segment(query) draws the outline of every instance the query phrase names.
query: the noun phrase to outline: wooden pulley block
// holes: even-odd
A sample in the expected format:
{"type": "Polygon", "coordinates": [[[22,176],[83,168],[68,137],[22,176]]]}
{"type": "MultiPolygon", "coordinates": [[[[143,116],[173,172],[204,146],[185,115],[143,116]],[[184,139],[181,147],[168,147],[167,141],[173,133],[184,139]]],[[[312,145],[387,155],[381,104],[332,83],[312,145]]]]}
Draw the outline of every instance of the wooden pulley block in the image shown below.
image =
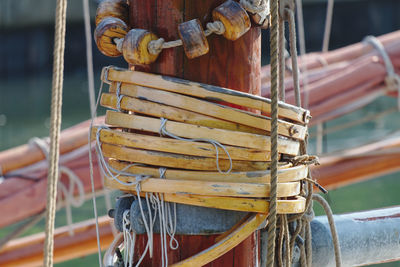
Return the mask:
{"type": "Polygon", "coordinates": [[[224,3],[213,10],[212,14],[215,21],[219,20],[222,22],[225,28],[225,32],[223,34],[224,37],[230,40],[235,40],[239,38],[249,30],[251,26],[250,18],[245,9],[242,8],[240,4],[231,0],[229,0],[224,3]]]}
{"type": "Polygon", "coordinates": [[[149,43],[153,40],[157,40],[158,38],[156,35],[146,30],[140,29],[131,29],[126,35],[123,42],[122,47],[122,51],[124,59],[129,63],[135,65],[144,65],[152,63],[156,61],[158,54],[151,54],[148,49],[149,43]]]}
{"type": "Polygon", "coordinates": [[[118,49],[114,39],[119,38],[123,38],[127,34],[128,28],[125,22],[120,19],[111,17],[106,17],[98,24],[94,32],[94,37],[96,44],[98,48],[104,55],[112,57],[116,57],[122,54],[118,49]]]}
{"type": "Polygon", "coordinates": [[[203,29],[198,19],[194,19],[189,21],[179,24],[178,28],[179,36],[182,41],[185,53],[188,58],[192,59],[201,56],[209,52],[209,47],[208,42],[203,29]]]}
{"type": "Polygon", "coordinates": [[[95,22],[96,22],[96,26],[106,17],[113,17],[118,18],[125,22],[127,25],[129,22],[129,8],[127,3],[126,0],[104,0],[99,3],[96,13],[96,17],[95,22]]]}

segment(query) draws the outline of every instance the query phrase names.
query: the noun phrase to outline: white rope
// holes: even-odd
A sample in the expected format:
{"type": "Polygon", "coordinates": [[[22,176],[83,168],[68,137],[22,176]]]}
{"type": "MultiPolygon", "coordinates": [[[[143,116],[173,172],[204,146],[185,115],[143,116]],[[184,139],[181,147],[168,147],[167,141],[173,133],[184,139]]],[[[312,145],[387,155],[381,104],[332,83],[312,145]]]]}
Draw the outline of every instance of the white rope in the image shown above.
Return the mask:
{"type": "Polygon", "coordinates": [[[122,169],[123,170],[118,170],[110,166],[106,160],[102,152],[100,137],[100,131],[104,129],[110,129],[109,127],[105,126],[97,126],[98,128],[96,134],[96,147],[95,145],[96,150],[99,160],[99,166],[101,167],[101,171],[105,174],[106,178],[116,181],[122,185],[127,186],[133,186],[137,185],[142,181],[150,177],[149,175],[131,174],[133,173],[126,172],[130,167],[139,165],[141,164],[130,164],[122,169]],[[118,177],[122,175],[133,177],[135,177],[135,181],[131,182],[125,182],[119,179],[118,177]]]}
{"type": "Polygon", "coordinates": [[[168,120],[164,118],[160,118],[161,122],[159,132],[161,136],[168,136],[177,140],[192,142],[206,142],[211,144],[214,146],[216,153],[216,164],[217,170],[221,173],[225,174],[229,173],[232,169],[232,160],[230,155],[226,148],[220,143],[219,142],[212,139],[202,138],[185,138],[177,136],[171,133],[166,130],[166,124],[168,120]],[[229,159],[230,165],[230,166],[227,171],[223,172],[220,168],[219,163],[219,152],[218,148],[220,148],[225,152],[229,159]]]}
{"type": "MultiPolygon", "coordinates": [[[[176,209],[176,202],[172,203],[166,202],[168,203],[165,203],[166,214],[165,219],[167,222],[166,227],[167,225],[166,230],[168,234],[170,237],[170,241],[169,245],[171,249],[175,250],[179,247],[179,243],[175,237],[177,220],[176,209]],[[171,209],[171,205],[173,205],[174,214],[172,220],[171,209]]],[[[165,174],[167,169],[163,167],[159,168],[160,177],[161,179],[165,179],[165,174]]]]}
{"type": "Polygon", "coordinates": [[[375,48],[378,51],[384,62],[387,73],[387,75],[385,79],[385,82],[389,90],[396,90],[397,88],[398,95],[397,104],[399,112],[400,110],[400,76],[396,74],[392,63],[390,58],[381,42],[376,37],[372,36],[368,36],[363,39],[363,43],[369,44],[375,48]]]}
{"type": "Polygon", "coordinates": [[[128,209],[124,211],[123,216],[123,230],[124,246],[125,250],[124,257],[124,261],[125,267],[129,267],[132,266],[134,257],[134,251],[136,238],[136,234],[133,230],[131,226],[130,219],[130,210],[128,209]]]}
{"type": "Polygon", "coordinates": [[[218,35],[222,35],[225,31],[226,30],[224,24],[220,21],[213,21],[215,22],[210,22],[206,24],[207,29],[204,31],[206,36],[208,36],[214,33],[218,35]]]}
{"type": "Polygon", "coordinates": [[[266,4],[264,0],[240,0],[240,4],[243,8],[249,12],[254,14],[258,14],[263,12],[270,7],[266,4]]]}
{"type": "Polygon", "coordinates": [[[121,95],[121,82],[117,82],[117,89],[116,93],[117,99],[117,111],[121,112],[121,103],[122,99],[124,96],[125,95],[121,95]]]}
{"type": "MultiPolygon", "coordinates": [[[[69,234],[73,236],[74,232],[72,226],[73,222],[72,217],[71,205],[74,207],[79,207],[83,205],[85,193],[83,183],[79,177],[69,168],[59,164],[58,173],[59,178],[58,181],[58,189],[63,193],[65,200],[66,215],[67,225],[69,230],[69,234]],[[65,174],[68,179],[69,187],[67,189],[60,179],[63,173],[65,174]],[[77,198],[74,197],[75,187],[77,188],[78,193],[77,198]]],[[[41,139],[37,137],[34,137],[29,140],[28,145],[36,145],[42,152],[45,156],[45,157],[48,162],[49,152],[49,146],[47,142],[48,138],[44,139],[41,139]]],[[[57,203],[57,209],[61,209],[60,203],[57,203]]],[[[61,197],[60,193],[58,196],[61,197]]]]}

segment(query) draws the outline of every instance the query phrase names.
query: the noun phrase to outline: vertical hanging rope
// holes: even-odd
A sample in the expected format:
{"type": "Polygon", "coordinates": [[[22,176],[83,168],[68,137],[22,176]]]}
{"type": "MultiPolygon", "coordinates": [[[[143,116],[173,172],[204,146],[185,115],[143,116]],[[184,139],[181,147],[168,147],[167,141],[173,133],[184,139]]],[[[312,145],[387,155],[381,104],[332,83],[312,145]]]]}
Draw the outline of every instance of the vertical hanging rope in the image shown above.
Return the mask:
{"type": "Polygon", "coordinates": [[[63,72],[64,58],[65,38],[66,18],[67,0],[57,0],[55,20],[55,37],[53,67],[52,90],[51,116],[50,139],[49,168],[47,182],[47,190],[46,221],[45,232],[44,257],[43,264],[47,267],[53,266],[53,254],[54,242],[53,238],[56,207],[57,189],[57,185],[59,174],[58,166],[59,160],[59,142],[61,122],[62,95],[63,83],[63,72]]]}
{"type": "Polygon", "coordinates": [[[285,21],[283,17],[282,16],[279,20],[279,34],[278,32],[279,40],[278,48],[279,64],[279,83],[278,81],[279,87],[279,100],[284,102],[285,100],[285,66],[286,68],[285,59],[285,21]]]}
{"type": "Polygon", "coordinates": [[[278,137],[277,125],[278,119],[278,49],[278,34],[279,30],[278,12],[278,0],[271,0],[270,2],[271,18],[270,39],[271,75],[271,181],[270,204],[268,217],[267,262],[268,267],[274,267],[275,249],[276,230],[277,210],[277,182],[278,160],[278,153],[277,149],[278,137]]]}
{"type": "Polygon", "coordinates": [[[323,52],[327,52],[329,48],[330,35],[331,31],[332,20],[333,14],[334,0],[328,0],[326,17],[324,33],[322,50],[323,52]]]}
{"type": "Polygon", "coordinates": [[[285,14],[287,15],[289,23],[289,29],[290,47],[290,51],[292,64],[293,86],[294,87],[296,104],[297,106],[301,107],[301,99],[299,81],[299,69],[298,67],[297,48],[296,32],[295,25],[295,19],[294,10],[289,9],[285,9],[285,14]]]}

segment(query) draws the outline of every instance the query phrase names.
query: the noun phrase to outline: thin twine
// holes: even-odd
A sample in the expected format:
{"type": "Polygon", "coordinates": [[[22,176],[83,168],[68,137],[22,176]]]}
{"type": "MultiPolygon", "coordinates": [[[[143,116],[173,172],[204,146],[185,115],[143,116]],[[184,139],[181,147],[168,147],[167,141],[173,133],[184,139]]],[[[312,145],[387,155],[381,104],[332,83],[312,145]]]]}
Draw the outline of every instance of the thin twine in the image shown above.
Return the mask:
{"type": "Polygon", "coordinates": [[[105,175],[107,179],[114,180],[122,185],[127,186],[135,186],[139,184],[143,181],[150,177],[149,175],[133,174],[125,171],[131,167],[141,165],[134,163],[128,165],[121,170],[118,170],[110,166],[106,160],[102,152],[102,148],[101,147],[102,143],[100,139],[100,134],[101,130],[105,129],[109,130],[110,128],[106,126],[97,126],[96,139],[96,143],[95,147],[99,159],[99,163],[101,170],[105,175]],[[131,177],[135,177],[135,181],[129,182],[125,182],[117,178],[122,175],[131,177]]]}
{"type": "Polygon", "coordinates": [[[214,146],[216,153],[216,166],[218,171],[223,174],[227,174],[231,172],[232,168],[232,160],[230,155],[225,146],[220,143],[217,141],[212,139],[202,138],[185,138],[177,136],[171,133],[166,130],[166,124],[168,120],[164,118],[160,118],[161,122],[160,126],[159,133],[162,136],[168,136],[177,140],[185,141],[190,142],[206,142],[211,144],[214,146]],[[224,151],[227,156],[229,160],[230,165],[227,171],[223,172],[220,168],[219,163],[219,152],[218,148],[220,148],[224,151]]]}
{"type": "Polygon", "coordinates": [[[122,223],[123,229],[123,235],[125,252],[124,255],[124,259],[125,267],[129,267],[132,266],[134,257],[134,251],[136,238],[136,234],[132,229],[129,217],[130,217],[130,210],[128,209],[124,211],[123,216],[123,225],[122,223]]]}
{"type": "Polygon", "coordinates": [[[372,36],[368,36],[363,39],[363,43],[369,44],[378,51],[384,62],[387,73],[387,75],[385,79],[385,82],[389,90],[397,89],[398,94],[397,103],[398,109],[400,112],[400,77],[399,75],[395,73],[393,65],[391,60],[389,56],[381,42],[376,37],[372,36]]]}
{"type": "Polygon", "coordinates": [[[55,35],[53,67],[52,92],[51,110],[50,145],[49,167],[47,183],[47,196],[45,233],[44,254],[43,265],[47,267],[53,266],[54,233],[54,228],[56,208],[58,173],[59,151],[59,143],[61,123],[62,94],[63,88],[64,55],[65,43],[66,16],[67,6],[67,0],[57,0],[55,20],[55,35]]]}

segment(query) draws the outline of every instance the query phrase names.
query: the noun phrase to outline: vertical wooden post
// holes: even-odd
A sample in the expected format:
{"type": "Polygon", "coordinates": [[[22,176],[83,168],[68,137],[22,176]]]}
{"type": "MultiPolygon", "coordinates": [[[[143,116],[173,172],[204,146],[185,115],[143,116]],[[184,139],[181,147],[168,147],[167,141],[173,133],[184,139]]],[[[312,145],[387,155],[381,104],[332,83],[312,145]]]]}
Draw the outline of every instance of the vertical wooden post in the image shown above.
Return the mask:
{"type": "MultiPolygon", "coordinates": [[[[220,36],[213,35],[208,38],[210,48],[210,52],[203,56],[190,60],[186,58],[182,47],[162,51],[157,61],[149,66],[136,66],[135,68],[144,71],[174,76],[194,81],[216,85],[254,94],[260,96],[261,82],[260,76],[261,58],[261,34],[259,28],[252,28],[249,32],[236,41],[229,41],[220,36]]],[[[130,0],[130,26],[149,30],[168,41],[178,39],[178,24],[192,19],[197,18],[202,22],[204,29],[206,23],[212,21],[211,14],[213,9],[224,2],[224,0],[130,0]]],[[[222,267],[227,266],[244,267],[255,266],[257,259],[257,234],[254,234],[234,249],[207,266],[217,266],[222,267]]],[[[179,248],[174,251],[169,250],[169,263],[177,262],[211,246],[215,241],[215,236],[178,236],[179,248]]],[[[160,256],[159,236],[155,236],[154,243],[154,254],[152,260],[147,256],[142,265],[158,267],[161,261],[160,256]]],[[[146,242],[146,237],[140,236],[137,242],[137,253],[142,252],[146,242]]]]}

